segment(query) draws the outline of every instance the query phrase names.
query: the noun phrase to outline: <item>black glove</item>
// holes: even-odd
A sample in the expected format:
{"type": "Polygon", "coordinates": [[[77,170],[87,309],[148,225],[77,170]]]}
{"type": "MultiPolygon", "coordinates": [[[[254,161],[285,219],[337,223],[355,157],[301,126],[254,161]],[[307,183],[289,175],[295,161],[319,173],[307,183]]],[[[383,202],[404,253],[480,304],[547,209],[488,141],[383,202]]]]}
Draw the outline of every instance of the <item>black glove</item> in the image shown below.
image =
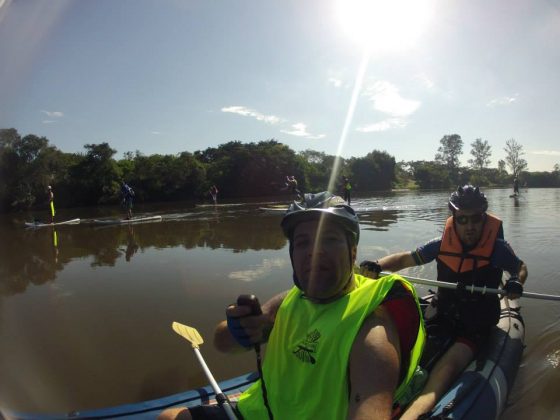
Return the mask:
{"type": "Polygon", "coordinates": [[[377,261],[376,261],[365,260],[360,263],[360,267],[362,270],[364,269],[371,272],[375,272],[378,276],[381,272],[382,268],[378,263],[377,261]]]}
{"type": "Polygon", "coordinates": [[[507,293],[509,295],[514,294],[522,296],[523,292],[523,286],[518,277],[516,276],[512,276],[514,277],[510,277],[503,288],[507,293]]]}

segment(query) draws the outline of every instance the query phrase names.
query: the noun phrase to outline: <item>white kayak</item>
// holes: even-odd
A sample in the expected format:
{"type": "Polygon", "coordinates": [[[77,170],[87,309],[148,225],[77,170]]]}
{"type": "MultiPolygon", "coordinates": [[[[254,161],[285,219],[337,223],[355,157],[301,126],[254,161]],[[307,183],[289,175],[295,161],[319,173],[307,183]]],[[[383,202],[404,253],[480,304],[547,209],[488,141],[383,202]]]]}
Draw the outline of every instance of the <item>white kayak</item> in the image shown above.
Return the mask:
{"type": "Polygon", "coordinates": [[[157,216],[134,217],[130,219],[108,219],[102,220],[94,219],[93,222],[94,224],[103,225],[126,224],[161,221],[163,217],[159,215],[157,216]]]}
{"type": "Polygon", "coordinates": [[[77,219],[73,219],[65,221],[52,223],[44,223],[39,221],[35,222],[26,222],[25,225],[27,227],[37,228],[41,227],[56,226],[60,225],[79,224],[80,222],[80,218],[75,218],[77,219]]]}

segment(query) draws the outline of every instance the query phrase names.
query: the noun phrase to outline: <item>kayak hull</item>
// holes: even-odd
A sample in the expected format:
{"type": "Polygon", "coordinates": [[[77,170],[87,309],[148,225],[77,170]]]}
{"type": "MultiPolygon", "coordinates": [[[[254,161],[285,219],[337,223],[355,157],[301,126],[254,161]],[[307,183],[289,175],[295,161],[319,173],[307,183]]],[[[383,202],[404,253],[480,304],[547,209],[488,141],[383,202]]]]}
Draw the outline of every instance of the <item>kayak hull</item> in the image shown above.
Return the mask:
{"type": "Polygon", "coordinates": [[[468,419],[487,420],[499,418],[500,414],[504,409],[515,379],[521,360],[524,347],[524,325],[519,306],[517,301],[511,301],[504,298],[501,302],[501,313],[500,320],[490,336],[487,350],[481,358],[472,362],[434,407],[433,415],[454,419],[468,419]]]}
{"type": "MultiPolygon", "coordinates": [[[[210,404],[215,403],[215,394],[211,386],[209,385],[204,387],[156,399],[136,403],[128,404],[107,408],[79,411],[75,411],[65,414],[26,414],[16,413],[5,410],[0,410],[0,419],[3,414],[7,419],[30,420],[80,419],[125,419],[154,420],[163,410],[173,407],[192,407],[204,404],[210,404]]],[[[232,401],[236,401],[237,397],[254,383],[259,376],[255,372],[248,374],[233,378],[219,383],[222,390],[232,401]]]]}

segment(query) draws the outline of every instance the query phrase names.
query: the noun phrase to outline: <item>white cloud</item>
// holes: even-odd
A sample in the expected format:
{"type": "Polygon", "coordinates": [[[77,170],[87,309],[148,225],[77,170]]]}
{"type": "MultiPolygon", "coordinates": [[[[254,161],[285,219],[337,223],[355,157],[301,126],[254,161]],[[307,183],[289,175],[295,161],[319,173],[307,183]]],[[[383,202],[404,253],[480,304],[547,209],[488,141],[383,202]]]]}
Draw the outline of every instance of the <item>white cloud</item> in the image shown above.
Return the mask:
{"type": "Polygon", "coordinates": [[[391,118],[375,123],[357,127],[356,131],[367,133],[370,132],[379,132],[388,130],[392,128],[398,128],[405,127],[407,123],[405,120],[397,118],[391,118]]]}
{"type": "Polygon", "coordinates": [[[48,116],[48,117],[53,118],[60,118],[64,116],[63,112],[57,111],[50,111],[42,110],[40,111],[48,116]]]}
{"type": "Polygon", "coordinates": [[[251,117],[269,124],[276,124],[281,123],[282,119],[276,116],[272,115],[265,115],[255,110],[242,106],[231,106],[227,107],[220,108],[222,112],[238,114],[239,115],[251,117]]]}
{"type": "Polygon", "coordinates": [[[414,77],[414,78],[419,81],[422,86],[428,89],[432,89],[435,85],[435,84],[429,77],[424,74],[419,74],[414,77]]]}
{"type": "Polygon", "coordinates": [[[406,99],[401,96],[397,87],[389,82],[385,81],[377,81],[365,89],[363,95],[367,97],[369,101],[373,102],[374,109],[380,112],[385,113],[393,117],[406,117],[412,114],[420,107],[421,103],[420,101],[410,99],[406,99]]]}
{"type": "Polygon", "coordinates": [[[517,101],[518,95],[517,93],[512,96],[508,97],[507,96],[498,98],[495,98],[489,101],[489,102],[485,105],[489,107],[504,106],[510,105],[517,101]]]}
{"type": "Polygon", "coordinates": [[[530,154],[538,155],[555,156],[560,156],[560,151],[552,150],[536,150],[532,151],[529,151],[530,154]]]}
{"type": "Polygon", "coordinates": [[[292,130],[279,130],[283,133],[295,136],[308,138],[311,139],[320,139],[326,136],[323,134],[317,135],[313,135],[307,131],[307,127],[306,124],[302,123],[297,123],[292,125],[292,130]]]}
{"type": "Polygon", "coordinates": [[[278,259],[264,259],[261,265],[254,268],[255,269],[231,272],[228,277],[235,280],[250,281],[254,281],[267,275],[275,268],[281,268],[287,264],[287,260],[276,258],[278,259]]]}
{"type": "Polygon", "coordinates": [[[342,80],[339,79],[334,77],[330,77],[327,82],[336,88],[340,88],[342,85],[342,80]]]}

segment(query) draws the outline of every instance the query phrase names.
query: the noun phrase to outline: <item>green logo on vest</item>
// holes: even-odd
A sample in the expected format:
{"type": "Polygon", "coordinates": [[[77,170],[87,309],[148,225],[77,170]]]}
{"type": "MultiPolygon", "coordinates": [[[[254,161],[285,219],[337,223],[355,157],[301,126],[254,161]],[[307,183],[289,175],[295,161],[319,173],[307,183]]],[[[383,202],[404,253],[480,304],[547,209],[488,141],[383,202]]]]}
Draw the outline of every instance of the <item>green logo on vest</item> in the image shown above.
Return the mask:
{"type": "Polygon", "coordinates": [[[313,357],[313,353],[316,353],[318,341],[321,336],[320,332],[316,329],[308,334],[306,338],[302,343],[298,344],[296,348],[293,352],[296,356],[300,360],[305,363],[315,364],[317,360],[313,357]]]}

